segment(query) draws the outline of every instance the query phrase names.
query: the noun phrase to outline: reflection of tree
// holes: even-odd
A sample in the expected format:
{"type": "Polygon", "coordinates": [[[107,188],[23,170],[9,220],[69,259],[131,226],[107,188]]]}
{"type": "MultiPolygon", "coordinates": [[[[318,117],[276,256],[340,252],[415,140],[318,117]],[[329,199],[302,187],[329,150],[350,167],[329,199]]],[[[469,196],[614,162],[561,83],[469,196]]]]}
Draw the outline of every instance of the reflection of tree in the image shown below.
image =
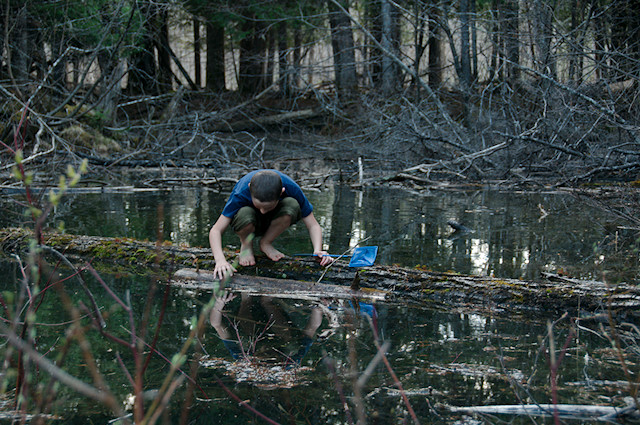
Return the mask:
{"type": "Polygon", "coordinates": [[[335,188],[335,198],[332,211],[331,224],[331,230],[329,238],[329,249],[336,252],[347,248],[349,243],[350,235],[352,230],[351,227],[353,220],[355,209],[355,192],[343,186],[339,186],[335,188]]]}

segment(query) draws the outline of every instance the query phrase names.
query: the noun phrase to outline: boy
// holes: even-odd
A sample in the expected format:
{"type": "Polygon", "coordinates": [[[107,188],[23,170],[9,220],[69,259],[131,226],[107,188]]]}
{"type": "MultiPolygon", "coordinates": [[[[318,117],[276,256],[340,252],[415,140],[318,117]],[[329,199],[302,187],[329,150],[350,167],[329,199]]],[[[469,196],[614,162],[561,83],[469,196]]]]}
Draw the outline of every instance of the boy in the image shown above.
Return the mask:
{"type": "Polygon", "coordinates": [[[276,170],[256,170],[242,177],[235,186],[220,216],[210,230],[209,239],[215,262],[214,276],[220,279],[233,274],[236,270],[225,258],[222,247],[222,234],[229,225],[240,238],[241,248],[239,264],[243,266],[256,265],[251,234],[262,237],[258,245],[262,252],[273,261],[278,261],[285,255],[273,247],[273,241],[289,227],[301,218],[308,230],[313,247],[314,255],[320,257],[320,264],[324,266],[330,263],[332,259],[327,252],[322,250],[322,229],[313,214],[313,208],[298,185],[288,176],[276,170]]]}

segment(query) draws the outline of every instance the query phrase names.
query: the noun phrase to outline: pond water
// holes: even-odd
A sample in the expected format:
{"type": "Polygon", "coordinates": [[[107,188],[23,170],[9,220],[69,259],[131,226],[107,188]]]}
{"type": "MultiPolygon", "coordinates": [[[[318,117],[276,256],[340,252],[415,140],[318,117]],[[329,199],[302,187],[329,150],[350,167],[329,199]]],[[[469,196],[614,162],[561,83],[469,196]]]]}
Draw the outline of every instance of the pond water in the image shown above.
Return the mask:
{"type": "MultiPolygon", "coordinates": [[[[559,403],[621,405],[629,392],[618,357],[601,322],[555,317],[552,313],[506,317],[464,310],[441,310],[424,306],[342,300],[301,300],[255,299],[231,293],[219,319],[223,327],[213,327],[208,319],[198,344],[193,345],[183,369],[188,374],[199,350],[202,354],[188,423],[267,423],[237,403],[239,399],[277,423],[356,423],[358,400],[369,423],[411,423],[411,410],[421,423],[452,423],[461,418],[441,407],[530,403],[550,403],[556,391],[559,403]],[[556,346],[558,361],[557,384],[551,385],[548,346],[556,346]],[[365,374],[377,352],[377,343],[386,343],[388,367],[382,362],[365,374]],[[401,382],[408,401],[402,399],[393,376],[401,382]],[[558,321],[550,334],[547,320],[558,321]],[[358,387],[356,380],[364,376],[369,378],[358,387]],[[240,340],[241,346],[223,340],[240,340]],[[232,399],[225,389],[239,397],[232,399]]],[[[535,280],[541,271],[562,271],[578,277],[628,281],[637,277],[637,258],[629,254],[636,239],[611,218],[563,193],[506,193],[484,189],[471,191],[415,193],[389,189],[354,190],[337,187],[308,194],[325,234],[325,245],[331,253],[341,253],[356,242],[379,246],[378,264],[420,265],[435,270],[535,280]],[[472,230],[465,233],[454,233],[447,222],[454,219],[472,230]]],[[[193,246],[207,246],[207,232],[219,214],[227,196],[210,190],[194,189],[72,195],[51,214],[50,225],[62,223],[69,233],[156,240],[160,226],[164,239],[193,246]]],[[[169,360],[187,341],[193,320],[212,297],[211,291],[193,291],[155,284],[154,276],[101,275],[116,296],[130,300],[138,333],[142,324],[149,324],[151,336],[161,318],[156,350],[169,360]],[[145,308],[152,319],[142,320],[145,308]]],[[[91,350],[112,391],[124,401],[132,389],[120,361],[132,372],[135,365],[130,351],[93,331],[87,333],[91,350]]],[[[62,349],[69,313],[60,307],[59,293],[49,290],[36,315],[38,348],[53,355],[62,349]]],[[[53,412],[65,418],[65,423],[105,423],[112,418],[107,411],[64,387],[59,390],[53,412]]],[[[88,285],[108,318],[106,331],[123,339],[130,338],[128,315],[96,280],[87,275],[88,285]]],[[[278,247],[288,255],[311,250],[304,225],[299,224],[280,238],[278,247]]],[[[167,361],[155,355],[144,377],[144,390],[159,389],[168,370],[167,361]]],[[[74,343],[64,358],[69,372],[89,382],[86,359],[74,343]]],[[[0,227],[18,225],[25,219],[19,207],[6,195],[1,203],[0,227]]],[[[3,262],[1,291],[17,292],[20,272],[16,263],[3,262]]],[[[176,423],[183,409],[186,385],[180,386],[171,404],[166,423],[176,423]]],[[[78,301],[89,304],[73,277],[66,284],[66,292],[78,301]]],[[[623,349],[636,342],[632,328],[626,328],[623,349]]],[[[238,246],[237,240],[227,232],[224,244],[238,246]]],[[[492,423],[513,418],[484,418],[492,423]]],[[[637,362],[636,354],[629,358],[631,369],[637,362]]],[[[43,384],[48,380],[43,372],[38,374],[43,384]]]]}
{"type": "MultiPolygon", "coordinates": [[[[366,240],[363,245],[379,245],[378,264],[419,265],[434,270],[510,278],[537,279],[541,271],[566,273],[572,276],[613,282],[638,280],[637,232],[624,228],[627,224],[565,193],[517,193],[483,189],[460,191],[434,191],[419,193],[383,188],[354,191],[349,188],[337,186],[326,190],[306,193],[314,206],[314,213],[324,230],[325,247],[334,254],[340,254],[358,242],[366,240]],[[472,230],[466,233],[454,232],[449,220],[457,222],[472,230]]],[[[49,223],[52,227],[62,224],[68,233],[156,240],[159,227],[163,232],[163,238],[179,244],[208,247],[208,231],[219,215],[228,195],[200,188],[126,193],[95,193],[70,195],[51,215],[49,223]]],[[[300,222],[276,241],[276,246],[286,254],[305,253],[311,249],[305,226],[300,222]]],[[[0,199],[0,227],[16,225],[24,221],[24,214],[5,198],[0,199]]],[[[228,231],[223,242],[229,246],[239,247],[238,239],[228,231]]]]}

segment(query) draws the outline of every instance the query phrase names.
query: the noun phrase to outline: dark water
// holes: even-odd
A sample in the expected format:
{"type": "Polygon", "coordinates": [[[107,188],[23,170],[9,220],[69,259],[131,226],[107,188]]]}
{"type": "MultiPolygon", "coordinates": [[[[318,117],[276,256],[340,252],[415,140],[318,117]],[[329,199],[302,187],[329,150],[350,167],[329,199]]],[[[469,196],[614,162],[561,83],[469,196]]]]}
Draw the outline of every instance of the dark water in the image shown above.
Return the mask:
{"type": "MultiPolygon", "coordinates": [[[[542,271],[562,271],[577,277],[617,282],[637,280],[639,267],[635,232],[624,228],[628,223],[618,222],[612,217],[566,194],[548,193],[508,193],[485,189],[470,191],[435,191],[425,194],[386,189],[368,189],[364,192],[338,187],[320,192],[307,192],[314,206],[314,213],[324,230],[326,249],[338,255],[357,242],[366,239],[365,245],[379,245],[378,264],[420,265],[435,270],[513,278],[536,279],[542,271]],[[447,223],[451,219],[469,228],[472,232],[457,234],[447,223]]],[[[77,195],[68,197],[51,215],[49,223],[52,227],[62,224],[69,233],[157,240],[160,228],[164,239],[196,246],[208,247],[208,231],[219,215],[227,196],[203,189],[77,195]]],[[[305,226],[301,222],[276,241],[276,246],[287,254],[310,252],[311,248],[305,226]]],[[[0,204],[0,227],[24,222],[23,213],[5,199],[5,205],[0,204]]],[[[237,238],[227,231],[224,244],[239,246],[237,238]]]]}
{"type": "MultiPolygon", "coordinates": [[[[197,350],[205,356],[198,373],[194,404],[189,411],[189,423],[265,423],[226,394],[224,387],[269,418],[280,423],[348,423],[357,420],[356,400],[362,400],[364,414],[370,423],[403,423],[411,420],[408,406],[400,396],[391,372],[402,384],[410,405],[421,423],[451,423],[461,418],[442,409],[443,404],[459,406],[550,402],[555,389],[560,403],[621,405],[628,391],[616,351],[606,336],[606,323],[581,320],[578,325],[553,314],[515,317],[494,316],[470,311],[438,310],[423,306],[331,300],[320,302],[297,300],[244,299],[239,294],[225,305],[222,320],[234,341],[240,339],[243,348],[223,343],[221,334],[207,322],[200,342],[190,345],[188,361],[181,368],[188,374],[197,350]],[[376,341],[389,343],[387,357],[391,371],[380,362],[360,388],[354,384],[377,354],[376,341]],[[555,345],[559,360],[558,383],[551,386],[549,345],[555,345]],[[548,320],[559,320],[549,338],[548,320]]],[[[367,238],[365,245],[379,245],[378,264],[420,265],[436,270],[535,279],[541,271],[563,270],[581,277],[627,281],[637,276],[637,256],[631,255],[634,239],[612,219],[567,195],[502,193],[488,190],[418,194],[382,189],[359,192],[340,188],[308,194],[324,232],[328,250],[339,254],[355,242],[367,238]],[[454,234],[447,221],[452,219],[472,229],[469,233],[454,234]]],[[[71,233],[156,240],[160,228],[165,239],[194,246],[207,246],[207,234],[227,197],[211,191],[191,189],[129,193],[81,194],[70,197],[51,214],[50,225],[63,225],[71,233]]],[[[156,350],[170,360],[187,340],[192,322],[213,294],[155,285],[152,277],[104,275],[104,279],[118,297],[131,302],[136,332],[149,325],[148,342],[161,318],[156,350]]],[[[132,374],[135,368],[131,351],[91,330],[87,332],[94,357],[113,392],[123,401],[131,392],[131,385],[118,358],[132,374]]],[[[61,307],[59,292],[49,289],[35,317],[39,350],[53,358],[64,344],[69,311],[61,307]]],[[[105,423],[113,417],[100,407],[64,387],[57,393],[54,412],[64,417],[66,423],[105,423]]],[[[88,284],[107,317],[107,332],[129,341],[130,317],[95,279],[87,275],[88,284]]],[[[304,225],[300,224],[280,238],[278,248],[289,254],[311,250],[304,225]]],[[[167,361],[156,355],[144,376],[144,390],[159,389],[168,370],[167,361]]],[[[64,362],[70,373],[90,383],[86,360],[73,342],[64,362]]],[[[4,263],[2,267],[2,294],[18,293],[20,272],[16,263],[4,263]]],[[[17,225],[26,220],[18,207],[5,196],[0,217],[1,226],[17,225]]],[[[166,420],[175,424],[184,406],[185,383],[177,389],[166,420]]],[[[73,277],[64,286],[75,302],[89,303],[73,277]]],[[[632,326],[621,329],[623,350],[635,344],[632,326]]],[[[629,361],[633,374],[637,359],[631,350],[629,361]]],[[[237,240],[227,233],[225,243],[237,246],[237,240]]],[[[4,313],[24,304],[13,300],[4,313]]],[[[46,374],[40,373],[37,382],[47,382],[46,374]]]]}

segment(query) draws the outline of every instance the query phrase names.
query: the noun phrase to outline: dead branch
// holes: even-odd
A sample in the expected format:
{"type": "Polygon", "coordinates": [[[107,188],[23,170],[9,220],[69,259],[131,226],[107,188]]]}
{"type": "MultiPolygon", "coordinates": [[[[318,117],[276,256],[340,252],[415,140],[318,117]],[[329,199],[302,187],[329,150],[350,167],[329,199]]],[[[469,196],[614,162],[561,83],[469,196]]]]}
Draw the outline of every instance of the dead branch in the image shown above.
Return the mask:
{"type": "Polygon", "coordinates": [[[580,419],[593,419],[600,420],[606,417],[608,421],[623,415],[628,415],[639,416],[634,406],[628,406],[623,408],[611,406],[587,405],[553,404],[535,404],[533,405],[506,405],[484,406],[468,406],[464,407],[444,406],[445,409],[453,413],[476,414],[499,414],[520,415],[543,416],[552,416],[556,414],[563,418],[580,419]]]}

